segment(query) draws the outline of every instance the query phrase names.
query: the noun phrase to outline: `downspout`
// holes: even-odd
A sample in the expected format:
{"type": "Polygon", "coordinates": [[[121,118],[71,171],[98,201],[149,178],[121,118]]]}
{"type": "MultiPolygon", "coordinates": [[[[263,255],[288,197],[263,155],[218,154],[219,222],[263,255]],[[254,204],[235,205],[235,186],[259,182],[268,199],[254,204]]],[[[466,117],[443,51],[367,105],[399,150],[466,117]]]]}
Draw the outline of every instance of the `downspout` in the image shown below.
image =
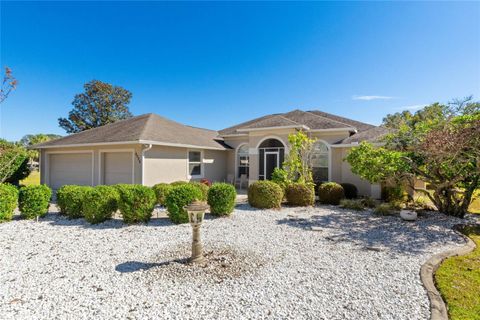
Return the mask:
{"type": "Polygon", "coordinates": [[[152,147],[152,144],[147,144],[149,145],[143,145],[147,147],[143,149],[142,150],[142,159],[141,168],[142,172],[141,177],[141,184],[144,185],[144,168],[145,152],[149,151],[152,147]]]}

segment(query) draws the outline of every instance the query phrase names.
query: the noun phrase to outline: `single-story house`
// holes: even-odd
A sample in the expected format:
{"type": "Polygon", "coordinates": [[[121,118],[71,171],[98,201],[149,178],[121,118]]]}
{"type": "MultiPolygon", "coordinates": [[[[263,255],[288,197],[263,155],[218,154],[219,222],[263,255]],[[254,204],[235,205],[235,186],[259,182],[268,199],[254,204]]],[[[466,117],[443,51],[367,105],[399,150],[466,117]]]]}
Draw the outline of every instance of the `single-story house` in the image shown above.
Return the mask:
{"type": "Polygon", "coordinates": [[[380,189],[378,185],[372,185],[351,172],[349,164],[343,160],[350,148],[362,141],[376,141],[387,132],[383,128],[319,111],[307,111],[295,110],[291,112],[267,115],[218,131],[188,126],[151,113],[138,116],[43,143],[35,146],[40,152],[40,163],[41,181],[55,190],[66,184],[90,185],[128,183],[133,183],[151,186],[157,183],[181,180],[198,180],[204,178],[214,181],[230,181],[235,178],[247,177],[249,183],[261,179],[269,179],[275,167],[280,167],[288,151],[288,135],[300,129],[317,139],[312,156],[312,168],[316,180],[354,183],[358,188],[360,194],[380,197],[380,189]]]}

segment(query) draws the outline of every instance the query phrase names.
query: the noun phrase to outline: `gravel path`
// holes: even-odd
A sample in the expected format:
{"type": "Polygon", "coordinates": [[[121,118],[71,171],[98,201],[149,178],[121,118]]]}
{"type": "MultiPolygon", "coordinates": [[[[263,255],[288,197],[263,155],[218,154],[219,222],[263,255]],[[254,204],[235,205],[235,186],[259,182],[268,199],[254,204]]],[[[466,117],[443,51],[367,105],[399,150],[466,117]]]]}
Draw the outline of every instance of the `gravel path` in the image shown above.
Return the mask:
{"type": "Polygon", "coordinates": [[[419,277],[419,268],[432,254],[464,244],[464,240],[448,228],[463,221],[438,214],[428,215],[413,223],[402,222],[399,217],[377,217],[368,212],[357,213],[326,206],[311,208],[285,208],[280,211],[254,210],[247,205],[240,205],[231,218],[208,219],[201,228],[209,262],[208,266],[192,266],[183,264],[189,253],[191,230],[189,225],[174,226],[165,218],[154,219],[147,225],[126,226],[116,219],[93,227],[82,220],[69,220],[53,212],[38,222],[18,220],[0,225],[0,313],[2,319],[185,319],[192,318],[229,319],[233,318],[358,319],[428,319],[429,303],[419,277]]]}

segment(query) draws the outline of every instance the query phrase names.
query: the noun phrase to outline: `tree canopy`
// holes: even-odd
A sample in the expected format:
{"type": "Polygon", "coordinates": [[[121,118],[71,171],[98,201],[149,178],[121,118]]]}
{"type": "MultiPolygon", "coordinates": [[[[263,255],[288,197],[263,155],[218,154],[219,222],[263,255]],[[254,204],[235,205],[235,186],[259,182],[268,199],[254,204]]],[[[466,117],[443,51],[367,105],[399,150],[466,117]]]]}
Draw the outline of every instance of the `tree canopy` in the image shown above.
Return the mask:
{"type": "Polygon", "coordinates": [[[67,133],[75,133],[94,128],[132,117],[128,108],[132,95],[129,91],[121,87],[113,85],[96,80],[92,80],[84,85],[84,92],[76,95],[72,103],[73,108],[69,113],[68,118],[58,118],[59,126],[66,130],[67,133]]]}
{"type": "MultiPolygon", "coordinates": [[[[55,139],[61,138],[62,136],[61,135],[53,134],[45,134],[39,133],[41,134],[29,134],[22,137],[22,138],[19,142],[23,147],[27,148],[33,145],[49,141],[55,139]]],[[[36,161],[38,161],[39,156],[38,151],[34,150],[29,150],[28,152],[30,158],[36,161]]]]}

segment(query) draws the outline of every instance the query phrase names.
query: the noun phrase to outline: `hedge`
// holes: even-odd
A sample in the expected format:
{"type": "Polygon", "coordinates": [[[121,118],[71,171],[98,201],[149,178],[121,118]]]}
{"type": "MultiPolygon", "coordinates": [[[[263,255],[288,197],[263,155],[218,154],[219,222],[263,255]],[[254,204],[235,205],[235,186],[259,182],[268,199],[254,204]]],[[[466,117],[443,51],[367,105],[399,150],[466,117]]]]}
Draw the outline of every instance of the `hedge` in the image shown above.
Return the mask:
{"type": "Polygon", "coordinates": [[[271,181],[265,180],[261,180],[253,183],[249,186],[248,191],[248,201],[251,206],[257,208],[281,208],[281,204],[283,197],[283,192],[281,187],[277,184],[271,181]]]}
{"type": "Polygon", "coordinates": [[[188,182],[184,181],[175,181],[169,184],[174,187],[186,184],[188,184],[188,182]]]}
{"type": "Polygon", "coordinates": [[[230,184],[224,183],[214,183],[208,191],[208,203],[210,207],[210,214],[221,216],[222,215],[229,215],[233,212],[235,205],[236,195],[236,191],[234,186],[230,184]]]}
{"type": "Polygon", "coordinates": [[[165,183],[161,183],[154,185],[152,188],[154,191],[156,195],[157,200],[157,204],[164,206],[165,206],[165,203],[166,197],[168,193],[173,187],[172,185],[165,183]]]}
{"type": "Polygon", "coordinates": [[[86,221],[95,224],[103,222],[111,218],[113,214],[117,211],[118,207],[118,202],[120,198],[118,190],[114,187],[111,186],[99,185],[85,192],[83,206],[83,210],[85,217],[86,221]]]}
{"type": "Polygon", "coordinates": [[[38,216],[42,217],[47,214],[52,193],[51,189],[45,185],[31,185],[20,188],[19,195],[19,209],[23,217],[28,219],[32,219],[38,216]]]}
{"type": "Polygon", "coordinates": [[[286,186],[285,194],[287,201],[289,205],[298,206],[310,206],[314,205],[315,201],[315,195],[314,188],[305,184],[299,183],[292,183],[286,186]]]}
{"type": "Polygon", "coordinates": [[[333,182],[326,182],[328,183],[324,183],[319,186],[318,191],[319,201],[324,204],[328,204],[337,205],[339,204],[341,199],[345,198],[345,196],[343,188],[340,184],[333,182]]]}
{"type": "Polygon", "coordinates": [[[141,185],[118,185],[114,187],[119,191],[119,197],[118,208],[122,215],[124,222],[130,224],[141,222],[148,222],[151,218],[153,210],[157,201],[155,193],[151,188],[141,185]]]}
{"type": "Polygon", "coordinates": [[[60,188],[56,191],[57,204],[60,208],[60,212],[66,215],[71,219],[75,219],[79,218],[84,217],[83,205],[86,192],[87,192],[93,188],[90,186],[65,185],[60,188]]]}
{"type": "Polygon", "coordinates": [[[207,201],[208,194],[209,188],[209,186],[203,183],[198,182],[194,181],[190,182],[190,184],[191,184],[200,190],[202,194],[202,198],[197,200],[206,201],[207,201]]]}
{"type": "Polygon", "coordinates": [[[356,199],[358,196],[358,191],[357,187],[353,184],[349,183],[341,183],[340,185],[343,187],[346,199],[356,199]]]}
{"type": "Polygon", "coordinates": [[[8,184],[0,184],[0,222],[6,221],[10,221],[13,217],[14,210],[17,206],[18,202],[18,197],[19,193],[17,188],[15,186],[8,184]]]}
{"type": "Polygon", "coordinates": [[[177,224],[182,223],[186,223],[189,221],[188,217],[188,213],[182,208],[195,200],[200,200],[203,196],[203,195],[199,188],[192,184],[183,184],[172,188],[168,194],[166,198],[166,202],[167,212],[169,217],[172,222],[177,224]]]}

